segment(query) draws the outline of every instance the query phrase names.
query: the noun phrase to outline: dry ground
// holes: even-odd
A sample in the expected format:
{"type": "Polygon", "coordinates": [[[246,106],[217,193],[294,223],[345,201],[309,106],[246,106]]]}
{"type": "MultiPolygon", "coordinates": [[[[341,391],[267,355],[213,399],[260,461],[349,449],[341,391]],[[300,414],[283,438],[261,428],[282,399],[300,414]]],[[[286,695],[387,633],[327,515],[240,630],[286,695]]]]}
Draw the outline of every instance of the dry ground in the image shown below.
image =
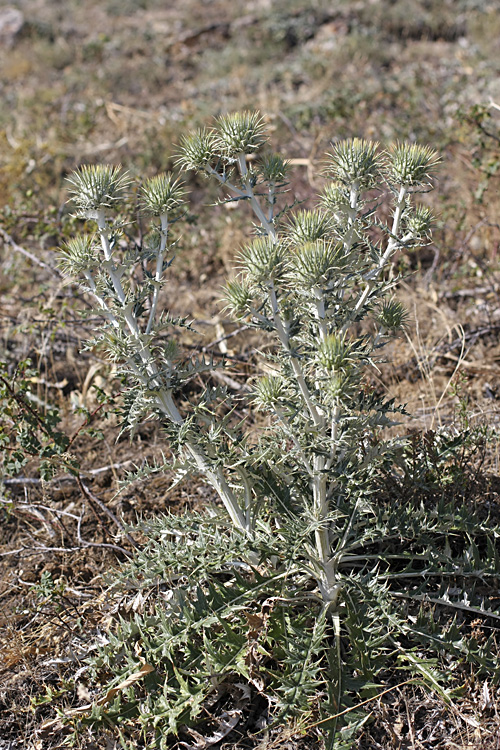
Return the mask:
{"type": "MultiPolygon", "coordinates": [[[[437,191],[427,197],[439,216],[433,244],[415,256],[402,256],[398,262],[408,274],[399,294],[413,315],[410,333],[395,346],[378,382],[409,406],[413,428],[428,430],[457,418],[457,381],[471,422],[498,426],[500,389],[500,308],[498,143],[481,133],[462,113],[500,98],[500,19],[496,2],[383,0],[301,2],[297,0],[185,0],[181,3],[119,0],[59,3],[46,0],[21,0],[14,5],[24,15],[18,33],[1,37],[0,178],[0,357],[11,367],[29,355],[39,370],[37,397],[60,406],[65,432],[74,436],[85,419],[74,412],[75,403],[96,408],[94,384],[104,386],[111,381],[106,364],[94,353],[78,353],[91,324],[81,322],[75,313],[84,303],[54,272],[57,248],[76,226],[65,204],[65,175],[79,163],[104,161],[121,162],[137,177],[170,167],[175,144],[184,129],[207,122],[213,115],[241,108],[260,109],[269,121],[274,147],[296,162],[290,190],[306,205],[321,187],[321,156],[333,138],[359,136],[381,140],[416,139],[440,149],[444,157],[437,191]],[[479,198],[486,170],[492,174],[479,198]]],[[[62,736],[39,730],[44,720],[52,718],[59,693],[76,704],[86,696],[67,695],[64,681],[77,671],[81,657],[110,614],[102,595],[104,575],[131,551],[121,525],[166,509],[203,506],[206,490],[195,485],[170,493],[168,475],[116,495],[117,481],[131,464],[164,451],[158,429],[143,425],[133,443],[117,438],[117,424],[96,414],[92,426],[102,430],[102,437],[79,434],[71,448],[81,466],[84,487],[64,475],[42,485],[34,463],[5,481],[0,519],[0,707],[0,749],[57,747],[62,736]],[[48,572],[60,588],[61,597],[46,596],[37,585],[48,572]]],[[[234,329],[218,305],[220,286],[249,225],[244,208],[207,210],[214,196],[203,181],[190,180],[192,211],[198,217],[183,237],[170,288],[172,312],[194,316],[202,335],[188,345],[206,345],[234,329]]],[[[374,717],[359,742],[359,748],[431,748],[490,750],[500,747],[498,696],[492,687],[489,700],[473,685],[455,713],[409,689],[370,706],[374,717]]],[[[229,374],[241,384],[251,370],[256,342],[242,334],[227,341],[234,363],[229,374]]],[[[317,738],[296,738],[291,734],[271,736],[260,748],[318,748],[317,738]]],[[[498,443],[493,436],[481,470],[491,478],[498,474],[498,443]]],[[[499,502],[492,479],[482,501],[499,502]]],[[[486,128],[494,131],[500,115],[494,107],[486,128]]],[[[96,747],[90,739],[82,738],[82,748],[96,747]]]]}

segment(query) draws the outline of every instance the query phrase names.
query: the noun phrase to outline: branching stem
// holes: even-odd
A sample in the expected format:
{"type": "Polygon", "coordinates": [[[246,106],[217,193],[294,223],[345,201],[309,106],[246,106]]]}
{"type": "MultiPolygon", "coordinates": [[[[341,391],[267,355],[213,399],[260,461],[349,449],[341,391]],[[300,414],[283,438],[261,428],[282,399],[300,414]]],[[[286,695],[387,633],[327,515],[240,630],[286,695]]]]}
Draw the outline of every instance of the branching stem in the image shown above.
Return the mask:
{"type": "Polygon", "coordinates": [[[364,305],[375,286],[377,280],[388,261],[399,243],[398,234],[402,215],[409,187],[408,185],[401,185],[399,191],[398,198],[394,213],[391,235],[386,250],[380,259],[378,265],[368,275],[366,284],[357,301],[353,311],[349,317],[343,325],[342,332],[345,333],[359,311],[364,305]]]}

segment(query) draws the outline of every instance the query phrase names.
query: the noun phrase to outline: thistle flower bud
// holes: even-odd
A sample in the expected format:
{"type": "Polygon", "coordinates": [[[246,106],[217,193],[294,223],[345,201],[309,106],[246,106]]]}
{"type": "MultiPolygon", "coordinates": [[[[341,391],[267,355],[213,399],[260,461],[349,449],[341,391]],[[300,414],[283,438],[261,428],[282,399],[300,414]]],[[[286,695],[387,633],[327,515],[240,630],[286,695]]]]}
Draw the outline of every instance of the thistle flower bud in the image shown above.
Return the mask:
{"type": "Polygon", "coordinates": [[[159,216],[164,215],[172,211],[182,203],[184,198],[185,192],[180,181],[173,178],[172,174],[162,173],[150,179],[146,180],[141,189],[142,204],[145,211],[154,216],[159,216]]]}
{"type": "Polygon", "coordinates": [[[412,235],[415,240],[424,240],[430,237],[433,220],[433,216],[430,210],[425,206],[417,206],[413,211],[409,211],[403,218],[406,231],[412,235]]]}
{"type": "Polygon", "coordinates": [[[352,348],[350,344],[346,342],[345,337],[334,334],[330,334],[322,340],[318,348],[317,355],[319,363],[329,372],[342,372],[348,370],[352,362],[351,352],[352,348]]]}
{"type": "Polygon", "coordinates": [[[249,285],[243,281],[237,279],[228,282],[224,289],[224,296],[233,314],[238,318],[244,317],[248,313],[253,297],[249,285]]]}
{"type": "Polygon", "coordinates": [[[381,159],[377,152],[379,143],[367,141],[357,138],[334,143],[333,152],[329,156],[326,170],[327,174],[331,174],[344,185],[349,187],[356,182],[359,189],[364,189],[373,187],[380,173],[381,159]]]}
{"type": "Polygon", "coordinates": [[[85,271],[89,271],[95,268],[99,265],[97,246],[93,236],[88,234],[82,234],[68,241],[65,246],[61,251],[61,258],[58,265],[64,276],[78,276],[85,271]]]}
{"type": "Polygon", "coordinates": [[[407,327],[409,319],[409,313],[399,301],[394,298],[383,303],[378,315],[377,320],[381,327],[387,331],[395,332],[403,329],[407,327]]]}
{"type": "Polygon", "coordinates": [[[259,237],[250,245],[243,249],[240,255],[241,264],[248,274],[249,278],[253,283],[260,284],[265,284],[282,277],[285,271],[287,252],[286,246],[281,242],[274,243],[269,237],[259,237]]]}
{"type": "Polygon", "coordinates": [[[293,271],[299,282],[302,286],[310,288],[324,284],[335,267],[340,267],[344,257],[342,250],[342,246],[320,240],[306,243],[299,247],[293,257],[293,271]]]}
{"type": "Polygon", "coordinates": [[[255,400],[258,406],[264,408],[273,406],[284,398],[286,389],[284,381],[279,376],[265,376],[260,378],[255,387],[255,400]]]}
{"type": "Polygon", "coordinates": [[[95,212],[101,209],[111,207],[123,199],[124,193],[130,182],[128,174],[122,171],[121,166],[101,165],[84,165],[72,173],[68,180],[71,185],[70,192],[72,199],[76,205],[80,214],[88,218],[94,218],[95,212]]]}
{"type": "Polygon", "coordinates": [[[215,147],[225,159],[233,159],[242,153],[251,153],[259,149],[266,140],[264,120],[259,112],[252,112],[247,111],[222,116],[217,119],[215,135],[215,147]]]}
{"type": "Polygon", "coordinates": [[[389,169],[392,180],[398,184],[410,186],[416,186],[425,184],[441,161],[436,151],[427,146],[422,146],[417,144],[399,143],[395,143],[392,147],[389,153],[389,169]]]}
{"type": "Polygon", "coordinates": [[[288,228],[288,234],[292,242],[299,244],[309,242],[313,242],[327,236],[330,232],[332,228],[332,219],[319,211],[301,211],[291,217],[291,222],[288,228]]]}
{"type": "Polygon", "coordinates": [[[359,379],[353,371],[349,368],[344,371],[333,372],[329,378],[325,382],[325,391],[330,402],[337,402],[340,398],[345,398],[351,394],[356,386],[359,386],[359,379]]]}
{"type": "Polygon", "coordinates": [[[181,137],[180,153],[177,159],[177,164],[181,167],[187,170],[204,170],[214,159],[216,155],[215,150],[214,135],[213,131],[205,128],[181,137]]]}
{"type": "Polygon", "coordinates": [[[324,190],[320,197],[320,201],[322,205],[326,210],[335,214],[339,212],[346,212],[349,208],[349,193],[341,183],[334,181],[332,181],[324,190]]]}
{"type": "Polygon", "coordinates": [[[262,157],[259,162],[258,167],[259,172],[263,179],[268,182],[278,183],[282,183],[286,180],[290,164],[291,163],[277,154],[270,154],[262,157]]]}

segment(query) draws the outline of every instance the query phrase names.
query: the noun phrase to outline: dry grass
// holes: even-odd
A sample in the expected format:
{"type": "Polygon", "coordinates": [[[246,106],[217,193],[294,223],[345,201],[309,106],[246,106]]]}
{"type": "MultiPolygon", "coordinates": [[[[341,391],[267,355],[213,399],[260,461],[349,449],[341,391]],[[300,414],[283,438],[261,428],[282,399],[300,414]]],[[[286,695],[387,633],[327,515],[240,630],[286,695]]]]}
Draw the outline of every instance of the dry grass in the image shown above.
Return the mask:
{"type": "MultiPolygon", "coordinates": [[[[471,422],[498,425],[500,380],[498,180],[494,175],[480,203],[473,196],[482,177],[479,167],[484,150],[472,125],[458,119],[459,110],[500,97],[498,55],[499,23],[494,2],[347,2],[264,0],[166,3],[150,1],[52,3],[47,0],[22,0],[25,25],[11,44],[0,47],[2,78],[0,117],[0,223],[4,232],[39,261],[54,269],[56,248],[76,227],[65,205],[64,176],[81,162],[119,161],[138,176],[171,166],[173,149],[183,129],[205,122],[215,114],[245,107],[260,108],[271,125],[273,146],[297,162],[291,190],[305,205],[321,187],[321,155],[332,139],[354,135],[382,140],[414,138],[443,150],[439,188],[439,222],[434,245],[415,256],[401,256],[400,265],[409,275],[399,294],[414,317],[407,339],[398,342],[378,380],[417,417],[409,427],[428,430],[457,418],[456,382],[465,374],[462,390],[471,422]]],[[[48,485],[26,482],[6,484],[8,503],[0,510],[1,704],[3,710],[1,747],[44,749],[59,746],[60,734],[38,734],[43,719],[54,718],[53,706],[107,617],[103,577],[124,555],[104,544],[131,549],[117,525],[72,482],[61,480],[48,485]],[[46,572],[59,584],[62,596],[43,597],[35,587],[46,572]],[[80,528],[75,518],[87,507],[80,528]]],[[[107,372],[94,355],[77,353],[86,330],[73,311],[82,304],[60,280],[6,241],[0,263],[0,357],[11,363],[29,355],[41,371],[39,397],[60,404],[69,434],[79,425],[70,404],[92,394],[91,382],[107,372]]],[[[425,699],[412,687],[400,688],[370,705],[372,717],[358,748],[493,750],[500,747],[498,695],[471,680],[458,711],[448,711],[435,696],[425,699]]],[[[184,232],[171,290],[175,310],[198,318],[205,344],[234,329],[219,311],[219,289],[249,224],[243,207],[230,212],[220,207],[208,223],[196,221],[184,232]]],[[[105,441],[82,439],[74,447],[93,492],[118,517],[132,524],[139,515],[203,504],[205,491],[194,485],[170,495],[168,475],[116,496],[117,481],[129,460],[160,454],[161,438],[151,426],[141,427],[136,444],[116,440],[117,428],[112,421],[100,424],[105,441]]],[[[242,383],[250,368],[254,343],[242,334],[228,341],[229,353],[238,357],[229,375],[242,383]]],[[[319,747],[315,735],[300,739],[291,731],[252,743],[261,750],[319,747]]],[[[202,181],[190,180],[192,211],[200,215],[214,196],[202,181]]],[[[498,473],[498,447],[492,441],[486,467],[490,473],[498,473]]],[[[96,746],[90,737],[80,740],[85,750],[96,746]]],[[[27,467],[27,479],[36,479],[36,467],[27,467]]]]}

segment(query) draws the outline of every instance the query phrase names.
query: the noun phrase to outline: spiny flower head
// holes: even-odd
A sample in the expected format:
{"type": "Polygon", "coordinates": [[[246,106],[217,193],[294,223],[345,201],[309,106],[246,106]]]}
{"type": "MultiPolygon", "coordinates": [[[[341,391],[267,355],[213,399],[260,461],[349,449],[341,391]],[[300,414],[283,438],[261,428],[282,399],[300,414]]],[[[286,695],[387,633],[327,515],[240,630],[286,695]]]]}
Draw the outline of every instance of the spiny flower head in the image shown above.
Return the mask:
{"type": "Polygon", "coordinates": [[[177,161],[178,165],[187,170],[191,169],[196,171],[205,169],[215,159],[215,152],[214,131],[204,128],[184,136],[181,138],[180,151],[177,161]]]}
{"type": "Polygon", "coordinates": [[[268,182],[278,183],[282,183],[286,180],[290,164],[288,160],[283,159],[279,154],[271,154],[269,155],[264,155],[259,161],[258,166],[258,170],[263,179],[268,182]]]}
{"type": "Polygon", "coordinates": [[[162,173],[145,181],[141,189],[142,204],[146,212],[154,216],[161,216],[169,213],[179,206],[183,201],[185,195],[185,191],[180,180],[174,178],[172,174],[162,173]]]}
{"type": "Polygon", "coordinates": [[[409,314],[401,302],[393,298],[393,299],[385,301],[380,309],[377,319],[382,328],[387,331],[395,332],[403,329],[407,327],[409,319],[409,314]]]}
{"type": "Polygon", "coordinates": [[[82,273],[93,269],[97,267],[99,263],[96,243],[93,235],[86,234],[82,234],[68,241],[61,251],[61,258],[58,265],[63,275],[72,276],[78,276],[82,273]]]}
{"type": "Polygon", "coordinates": [[[250,285],[245,280],[239,279],[235,279],[231,281],[228,281],[224,289],[224,296],[228,303],[228,305],[234,315],[238,318],[242,318],[249,312],[249,308],[253,300],[253,296],[250,285]]]}
{"type": "Polygon", "coordinates": [[[414,186],[422,185],[426,183],[441,161],[436,151],[427,146],[422,146],[417,144],[401,143],[396,143],[391,148],[389,152],[389,168],[390,176],[394,182],[401,185],[414,186]]]}
{"type": "Polygon", "coordinates": [[[274,242],[268,237],[259,237],[241,251],[240,256],[240,260],[241,264],[247,273],[250,281],[257,284],[265,284],[278,279],[284,275],[287,256],[287,249],[284,243],[280,242],[274,242]]]}
{"type": "Polygon", "coordinates": [[[81,214],[88,217],[98,210],[111,207],[122,200],[126,189],[130,183],[130,179],[127,173],[122,170],[121,166],[103,165],[81,165],[68,179],[71,186],[70,191],[73,200],[81,214]]]}
{"type": "Polygon", "coordinates": [[[415,240],[424,240],[430,237],[433,220],[432,212],[425,206],[416,206],[413,210],[404,215],[404,224],[406,229],[412,236],[415,240]]]}
{"type": "Polygon", "coordinates": [[[327,173],[332,175],[345,186],[349,187],[356,183],[359,189],[373,187],[380,172],[381,158],[378,152],[378,143],[367,141],[363,139],[355,138],[334,143],[332,154],[330,154],[326,169],[327,173]]]}
{"type": "Polygon", "coordinates": [[[325,283],[330,275],[333,269],[342,265],[342,260],[346,258],[343,254],[341,245],[335,245],[334,243],[317,240],[318,241],[305,243],[299,247],[293,255],[293,273],[301,285],[311,288],[325,283]]]}
{"type": "Polygon", "coordinates": [[[275,405],[285,397],[286,387],[282,378],[278,376],[264,376],[257,381],[255,388],[255,401],[257,405],[263,408],[273,407],[275,405]]]}
{"type": "Polygon", "coordinates": [[[345,186],[342,183],[335,181],[329,183],[320,196],[320,201],[323,207],[328,211],[335,213],[341,211],[343,212],[349,208],[349,193],[345,186]]]}
{"type": "Polygon", "coordinates": [[[264,119],[259,112],[246,111],[221,116],[217,120],[215,132],[215,145],[223,158],[233,159],[242,153],[251,153],[259,149],[266,140],[264,119]]]}
{"type": "Polygon", "coordinates": [[[344,399],[352,395],[354,391],[359,389],[359,373],[355,370],[351,368],[344,368],[346,369],[332,372],[324,384],[327,400],[332,403],[338,402],[340,399],[344,399]]]}
{"type": "Polygon", "coordinates": [[[352,352],[353,353],[352,344],[346,340],[345,335],[330,334],[323,339],[320,344],[317,351],[317,356],[320,363],[327,372],[348,372],[353,362],[352,352]]]}
{"type": "Polygon", "coordinates": [[[332,228],[332,219],[324,213],[317,211],[301,211],[292,216],[290,224],[288,228],[288,235],[293,243],[298,243],[313,242],[327,236],[330,232],[332,228]]]}

